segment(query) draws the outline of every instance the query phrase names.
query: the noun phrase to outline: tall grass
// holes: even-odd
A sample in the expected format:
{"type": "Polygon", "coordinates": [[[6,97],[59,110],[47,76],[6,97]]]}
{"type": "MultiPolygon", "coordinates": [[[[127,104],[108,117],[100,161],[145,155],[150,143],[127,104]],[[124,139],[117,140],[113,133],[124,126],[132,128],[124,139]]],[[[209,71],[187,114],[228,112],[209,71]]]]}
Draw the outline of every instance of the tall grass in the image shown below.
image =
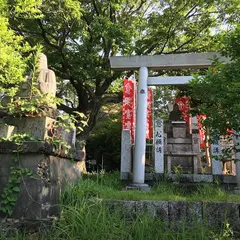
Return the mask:
{"type": "Polygon", "coordinates": [[[176,184],[165,182],[161,182],[153,186],[151,192],[147,193],[135,191],[121,191],[125,188],[120,181],[118,173],[108,174],[95,174],[87,175],[79,183],[73,186],[67,186],[61,198],[60,207],[61,211],[59,220],[54,223],[50,231],[46,234],[40,233],[33,235],[28,235],[16,233],[5,236],[0,237],[0,239],[16,239],[21,240],[25,239],[44,240],[76,240],[133,240],[198,240],[228,240],[233,239],[231,229],[227,223],[223,229],[213,229],[207,223],[191,222],[190,224],[183,221],[174,223],[163,222],[161,219],[148,216],[144,213],[136,213],[133,218],[129,218],[123,213],[121,208],[111,208],[103,203],[103,199],[132,199],[136,200],[141,199],[164,200],[201,200],[208,199],[212,200],[227,199],[227,193],[222,190],[218,187],[210,185],[201,185],[193,192],[187,195],[185,191],[176,184]]]}
{"type": "Polygon", "coordinates": [[[185,189],[181,187],[181,185],[165,181],[159,182],[153,185],[150,192],[129,191],[125,191],[125,185],[120,181],[119,172],[115,172],[111,174],[108,173],[92,174],[85,175],[83,180],[80,181],[77,185],[73,186],[69,186],[67,192],[69,193],[63,195],[63,199],[66,201],[68,197],[68,202],[76,201],[84,197],[95,197],[103,199],[133,200],[176,200],[187,201],[221,201],[236,202],[240,202],[240,195],[235,195],[228,191],[221,189],[219,185],[215,184],[203,183],[198,185],[195,190],[189,191],[185,191],[185,189]],[[72,200],[71,196],[76,196],[72,200]]]}
{"type": "Polygon", "coordinates": [[[93,198],[88,199],[82,199],[82,201],[73,205],[64,206],[62,210],[62,215],[60,221],[55,224],[50,235],[47,237],[50,239],[59,239],[72,240],[76,239],[89,240],[107,239],[126,240],[159,240],[172,240],[176,239],[181,240],[204,240],[213,239],[217,240],[224,239],[228,240],[232,239],[231,234],[223,229],[211,229],[207,224],[195,222],[190,224],[182,222],[171,225],[158,219],[150,217],[142,213],[138,214],[135,219],[130,220],[124,217],[121,211],[113,211],[105,206],[99,199],[93,198]]]}
{"type": "Polygon", "coordinates": [[[118,173],[110,174],[103,174],[94,174],[88,175],[81,181],[77,185],[69,187],[62,196],[62,214],[59,222],[56,222],[49,237],[52,239],[113,239],[139,240],[158,239],[168,240],[172,239],[185,240],[199,239],[204,240],[212,239],[219,240],[228,240],[232,239],[231,230],[227,224],[225,229],[212,229],[205,223],[194,222],[190,224],[189,223],[181,222],[171,224],[161,221],[161,219],[153,218],[143,213],[138,213],[135,218],[126,218],[120,208],[111,209],[101,202],[104,199],[114,199],[137,200],[143,199],[162,200],[198,200],[211,199],[220,200],[218,199],[226,200],[227,193],[214,185],[200,185],[193,193],[186,195],[185,191],[175,184],[164,182],[154,185],[150,193],[135,191],[121,191],[125,188],[120,182],[118,173]]]}

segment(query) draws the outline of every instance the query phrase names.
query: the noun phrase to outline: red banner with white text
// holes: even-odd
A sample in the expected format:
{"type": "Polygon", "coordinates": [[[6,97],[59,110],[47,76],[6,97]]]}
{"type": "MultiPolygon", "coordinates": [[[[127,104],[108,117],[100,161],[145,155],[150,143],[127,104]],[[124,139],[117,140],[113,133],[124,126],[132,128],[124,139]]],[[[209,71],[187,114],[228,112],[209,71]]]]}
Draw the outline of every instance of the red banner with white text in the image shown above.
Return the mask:
{"type": "Polygon", "coordinates": [[[152,139],[153,137],[153,119],[152,115],[153,101],[153,93],[152,89],[148,88],[148,92],[147,105],[147,117],[146,134],[146,139],[152,139]]]}
{"type": "Polygon", "coordinates": [[[136,114],[135,113],[136,99],[135,95],[136,91],[136,81],[128,79],[124,79],[123,97],[122,114],[122,129],[126,129],[130,130],[131,136],[132,144],[134,144],[135,128],[135,123],[136,119],[135,118],[136,114]]]}
{"type": "Polygon", "coordinates": [[[175,99],[175,104],[177,104],[182,115],[182,118],[186,121],[189,126],[190,122],[190,118],[189,109],[190,111],[189,97],[185,96],[178,98],[175,99]]]}

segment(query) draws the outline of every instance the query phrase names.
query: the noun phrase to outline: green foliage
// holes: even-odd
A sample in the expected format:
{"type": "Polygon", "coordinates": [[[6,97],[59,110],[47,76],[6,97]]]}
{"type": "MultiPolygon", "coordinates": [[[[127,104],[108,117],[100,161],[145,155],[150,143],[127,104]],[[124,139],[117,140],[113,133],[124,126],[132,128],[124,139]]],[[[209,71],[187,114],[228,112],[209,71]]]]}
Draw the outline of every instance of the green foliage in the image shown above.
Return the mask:
{"type": "Polygon", "coordinates": [[[87,142],[86,146],[87,156],[89,160],[93,159],[97,160],[98,165],[107,170],[116,170],[120,168],[121,136],[121,106],[116,104],[111,104],[103,109],[102,118],[101,122],[98,123],[95,128],[89,136],[87,142]],[[102,164],[105,166],[101,166],[102,164]]]}
{"type": "Polygon", "coordinates": [[[194,109],[194,113],[206,114],[207,118],[203,123],[205,126],[209,126],[211,133],[210,135],[217,138],[221,135],[225,135],[228,130],[233,129],[238,132],[240,129],[240,89],[240,75],[239,71],[240,61],[240,56],[238,52],[240,48],[240,44],[238,39],[240,36],[240,27],[224,38],[225,47],[225,54],[231,57],[232,61],[226,64],[219,63],[216,59],[213,66],[209,68],[205,75],[196,77],[192,82],[189,92],[191,96],[191,105],[194,109]]]}
{"type": "MultiPolygon", "coordinates": [[[[28,168],[24,168],[19,165],[20,166],[14,166],[10,167],[10,175],[8,178],[8,182],[5,186],[1,195],[0,208],[0,210],[8,216],[10,216],[13,212],[13,207],[14,207],[17,200],[18,193],[20,192],[20,187],[19,189],[20,184],[22,181],[24,176],[32,176],[32,173],[28,168]]],[[[14,160],[15,164],[17,161],[19,164],[19,156],[17,156],[14,160]]]]}
{"type": "MultiPolygon", "coordinates": [[[[108,199],[141,200],[145,199],[162,200],[186,200],[183,196],[187,197],[187,199],[196,200],[192,198],[188,198],[186,192],[178,190],[175,185],[169,183],[163,182],[153,187],[151,192],[147,193],[136,191],[122,191],[118,173],[109,174],[103,173],[97,174],[87,174],[77,185],[68,187],[62,196],[62,203],[61,207],[62,213],[60,220],[56,223],[47,237],[54,239],[73,239],[77,238],[86,239],[164,239],[212,239],[225,240],[232,239],[233,233],[228,223],[225,223],[223,228],[216,229],[212,228],[205,222],[200,223],[196,222],[187,223],[183,221],[166,225],[160,218],[154,218],[149,216],[142,212],[124,212],[120,206],[113,209],[103,203],[101,199],[108,199]],[[175,198],[178,193],[181,197],[175,198]],[[158,195],[159,199],[153,197],[158,195]]],[[[222,191],[211,185],[198,186],[200,187],[195,191],[199,195],[197,200],[204,200],[216,195],[218,191],[222,191]]]]}
{"type": "MultiPolygon", "coordinates": [[[[131,240],[160,239],[170,240],[175,239],[183,240],[190,239],[212,239],[212,235],[218,230],[212,231],[214,230],[204,224],[194,223],[190,225],[183,222],[176,224],[167,226],[161,219],[157,219],[150,217],[143,213],[138,213],[135,219],[123,217],[123,213],[119,210],[112,211],[108,208],[99,200],[95,199],[96,200],[83,200],[80,204],[76,204],[65,207],[64,206],[61,220],[56,225],[50,235],[53,239],[109,239],[127,239],[131,240]]],[[[127,214],[131,216],[131,213],[127,214]]],[[[217,235],[221,237],[221,234],[217,235]]]]}
{"type": "Polygon", "coordinates": [[[12,96],[16,94],[18,84],[24,80],[24,75],[26,68],[26,60],[22,57],[22,53],[25,52],[26,48],[22,46],[22,42],[23,38],[16,35],[13,31],[8,28],[8,22],[6,18],[0,15],[0,63],[1,61],[0,68],[0,90],[2,94],[6,94],[12,96]],[[9,90],[9,86],[13,86],[10,88],[9,90]]]}
{"type": "Polygon", "coordinates": [[[86,119],[85,115],[81,113],[77,112],[74,112],[74,115],[65,114],[59,115],[57,119],[54,123],[53,129],[53,134],[52,138],[47,139],[48,142],[52,144],[57,152],[63,153],[72,159],[72,155],[73,151],[72,147],[69,143],[64,140],[64,135],[63,137],[64,131],[68,133],[72,131],[76,131],[76,134],[79,134],[83,129],[83,127],[88,123],[83,119],[86,119]]]}
{"type": "Polygon", "coordinates": [[[165,201],[169,200],[182,201],[219,201],[238,202],[240,201],[240,197],[231,193],[220,188],[219,184],[210,184],[204,183],[200,184],[195,188],[191,190],[185,188],[179,184],[175,184],[171,182],[163,181],[154,184],[151,188],[151,192],[129,191],[123,191],[125,185],[120,182],[119,172],[110,173],[106,173],[102,172],[100,173],[91,173],[83,176],[83,180],[74,186],[69,186],[66,192],[63,196],[63,203],[61,204],[79,203],[84,199],[89,199],[93,198],[104,199],[127,200],[160,200],[165,201]]]}
{"type": "MultiPolygon", "coordinates": [[[[239,4],[237,0],[221,0],[215,1],[193,0],[187,1],[171,0],[158,1],[154,0],[148,1],[137,0],[125,1],[85,1],[67,0],[54,3],[50,1],[37,1],[35,9],[32,1],[28,0],[30,9],[37,10],[41,12],[33,19],[29,18],[23,19],[14,12],[8,15],[12,29],[16,30],[30,45],[41,44],[48,57],[50,67],[55,71],[61,83],[58,95],[65,99],[65,104],[61,104],[58,108],[69,113],[76,111],[83,112],[87,117],[88,124],[84,129],[83,134],[88,135],[95,125],[99,111],[104,104],[121,99],[113,82],[122,78],[123,73],[110,71],[109,57],[117,55],[134,55],[188,52],[213,51],[218,47],[219,37],[218,33],[222,31],[222,25],[229,26],[239,19],[239,4]]],[[[6,5],[11,9],[15,9],[14,1],[6,5]]],[[[18,1],[23,5],[20,9],[27,9],[26,4],[24,6],[22,1],[18,1]]]]}
{"type": "Polygon", "coordinates": [[[22,143],[26,141],[35,141],[37,140],[28,134],[14,134],[8,138],[4,138],[0,139],[0,142],[13,142],[19,145],[16,155],[13,159],[12,158],[14,164],[10,168],[10,175],[9,175],[7,184],[4,187],[1,195],[0,206],[0,210],[8,216],[11,216],[14,207],[17,200],[18,193],[20,192],[20,185],[25,176],[29,176],[28,177],[32,176],[32,171],[31,171],[27,168],[25,168],[21,167],[19,153],[21,150],[22,143]]]}
{"type": "Polygon", "coordinates": [[[87,124],[87,121],[85,121],[86,117],[84,114],[77,111],[74,111],[73,114],[75,115],[63,114],[59,115],[57,120],[54,125],[56,129],[57,128],[59,127],[64,128],[64,131],[69,132],[73,130],[76,130],[76,134],[79,134],[82,130],[83,132],[83,126],[84,128],[87,124]]]}
{"type": "Polygon", "coordinates": [[[39,44],[34,47],[29,45],[21,34],[16,34],[16,32],[9,28],[9,19],[12,14],[16,17],[27,20],[34,19],[41,17],[41,13],[38,6],[43,2],[39,0],[38,1],[26,0],[28,1],[16,0],[11,4],[5,1],[0,2],[0,26],[0,82],[1,100],[1,108],[7,113],[11,115],[38,114],[43,113],[46,107],[51,103],[60,103],[60,101],[48,95],[41,95],[38,89],[37,77],[36,70],[38,66],[38,61],[39,55],[42,49],[39,44]],[[25,98],[19,97],[23,82],[30,85],[30,92],[29,97],[25,98]],[[31,73],[31,81],[26,82],[26,75],[31,73]]]}
{"type": "MultiPolygon", "coordinates": [[[[170,240],[174,239],[185,240],[190,239],[203,240],[223,240],[238,239],[237,233],[233,232],[230,225],[226,222],[220,228],[214,228],[204,221],[203,222],[193,221],[189,222],[181,221],[169,223],[164,222],[159,218],[155,218],[146,214],[145,212],[132,212],[128,209],[126,213],[120,205],[109,206],[106,202],[104,204],[102,199],[120,199],[121,194],[125,195],[125,200],[150,199],[145,197],[153,192],[159,196],[159,199],[163,200],[162,195],[168,201],[168,195],[172,196],[178,194],[182,196],[188,195],[183,191],[179,191],[174,184],[168,184],[165,182],[155,185],[150,193],[146,193],[137,191],[122,191],[118,171],[111,174],[102,172],[99,174],[94,173],[86,175],[77,185],[72,186],[68,185],[62,195],[61,200],[61,215],[58,221],[56,221],[49,232],[45,233],[40,232],[36,234],[27,236],[28,239],[42,239],[46,240],[63,239],[127,239],[131,240],[160,239],[170,240]],[[136,197],[127,197],[127,195],[136,197]],[[118,191],[118,195],[114,194],[118,191]]],[[[212,197],[217,193],[216,186],[205,185],[199,187],[195,192],[201,194],[197,200],[207,200],[208,194],[212,197]],[[204,195],[206,198],[202,198],[204,195]]],[[[185,200],[181,199],[171,198],[171,200],[185,200]]],[[[155,197],[151,199],[157,200],[155,197]]]]}
{"type": "Polygon", "coordinates": [[[25,133],[26,134],[14,134],[12,135],[8,138],[0,138],[0,142],[13,142],[20,145],[24,142],[27,141],[35,141],[39,140],[34,138],[30,135],[25,133]]]}

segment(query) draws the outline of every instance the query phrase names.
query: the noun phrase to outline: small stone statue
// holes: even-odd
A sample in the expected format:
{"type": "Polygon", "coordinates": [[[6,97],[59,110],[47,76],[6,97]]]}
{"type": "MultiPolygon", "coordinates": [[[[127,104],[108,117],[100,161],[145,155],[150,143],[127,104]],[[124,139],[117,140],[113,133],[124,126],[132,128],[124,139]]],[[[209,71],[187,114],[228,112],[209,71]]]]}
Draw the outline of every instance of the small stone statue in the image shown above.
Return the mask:
{"type": "Polygon", "coordinates": [[[175,103],[173,107],[173,111],[170,113],[169,118],[170,121],[183,121],[182,116],[182,115],[179,109],[178,104],[175,103]]]}
{"type": "Polygon", "coordinates": [[[47,57],[43,54],[41,54],[39,58],[38,79],[39,86],[38,87],[41,93],[44,94],[52,94],[55,98],[56,94],[56,79],[54,71],[48,69],[47,61],[47,57]]]}
{"type": "MultiPolygon", "coordinates": [[[[28,76],[26,77],[26,81],[20,84],[19,89],[16,95],[16,97],[28,99],[36,97],[39,95],[36,91],[33,91],[33,85],[34,83],[34,87],[38,89],[41,94],[49,94],[53,96],[54,98],[56,95],[56,77],[54,71],[48,69],[47,58],[42,52],[39,57],[37,70],[35,74],[35,79],[33,79],[33,75],[32,73],[28,76]]],[[[47,102],[44,107],[46,111],[47,115],[52,116],[55,114],[56,106],[56,104],[47,102]]],[[[6,108],[8,104],[11,100],[9,96],[4,96],[1,100],[1,105],[6,108]]],[[[1,115],[1,110],[0,112],[0,117],[1,115]]]]}
{"type": "MultiPolygon", "coordinates": [[[[39,89],[42,94],[52,94],[55,98],[56,94],[56,79],[55,74],[53,71],[48,69],[47,61],[47,57],[43,54],[40,54],[38,64],[38,69],[36,74],[37,80],[36,88],[39,89]]],[[[25,82],[21,84],[19,93],[17,95],[20,97],[24,98],[28,98],[30,95],[32,84],[32,73],[31,75],[26,77],[26,82],[25,82]]]]}

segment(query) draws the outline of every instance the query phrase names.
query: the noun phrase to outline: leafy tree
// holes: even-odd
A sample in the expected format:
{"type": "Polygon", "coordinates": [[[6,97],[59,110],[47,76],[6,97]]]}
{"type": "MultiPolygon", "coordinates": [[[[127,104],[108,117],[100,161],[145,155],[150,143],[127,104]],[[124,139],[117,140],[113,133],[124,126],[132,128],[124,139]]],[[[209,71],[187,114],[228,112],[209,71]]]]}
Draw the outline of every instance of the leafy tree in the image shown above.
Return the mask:
{"type": "Polygon", "coordinates": [[[24,78],[28,68],[28,65],[31,54],[36,49],[31,47],[24,41],[24,37],[16,34],[13,30],[9,28],[9,18],[10,12],[16,16],[24,15],[27,19],[40,17],[40,12],[37,8],[37,1],[19,1],[15,2],[15,9],[9,9],[6,1],[0,0],[0,64],[0,85],[1,97],[7,96],[12,97],[16,94],[19,84],[24,81],[24,78]]]}
{"type": "Polygon", "coordinates": [[[94,129],[90,134],[87,140],[86,151],[88,160],[95,159],[99,168],[103,168],[106,170],[120,170],[121,138],[121,104],[109,104],[108,106],[102,107],[100,115],[101,120],[96,125],[94,129]]]}
{"type": "Polygon", "coordinates": [[[197,77],[192,81],[190,90],[192,106],[195,113],[199,113],[206,114],[207,118],[204,122],[204,124],[211,127],[211,137],[219,137],[219,135],[225,135],[228,130],[233,129],[238,132],[240,131],[240,55],[240,25],[237,28],[223,37],[222,43],[224,44],[223,53],[230,58],[231,62],[224,64],[217,61],[208,70],[203,77],[197,77]]]}
{"type": "MultiPolygon", "coordinates": [[[[216,35],[223,23],[230,24],[234,15],[234,20],[240,17],[236,14],[239,6],[238,0],[207,0],[165,0],[161,1],[153,0],[148,1],[142,0],[125,0],[101,1],[97,0],[87,1],[78,0],[52,1],[39,1],[38,9],[41,13],[41,17],[36,19],[29,19],[20,14],[15,15],[13,10],[9,17],[11,28],[24,38],[32,47],[38,43],[42,44],[49,60],[49,64],[60,80],[69,80],[61,83],[63,90],[58,91],[61,98],[66,93],[65,89],[71,84],[68,93],[71,91],[70,97],[75,96],[73,102],[71,98],[64,104],[60,105],[60,109],[71,114],[75,111],[83,112],[88,118],[88,126],[84,129],[83,136],[77,136],[85,138],[95,125],[100,108],[105,104],[110,102],[119,101],[121,95],[111,91],[109,87],[114,85],[114,81],[122,77],[122,73],[110,71],[109,57],[118,54],[126,55],[143,54],[166,54],[171,53],[208,51],[216,49],[215,41],[217,41],[216,35]]],[[[8,1],[8,8],[18,10],[15,6],[15,1],[8,1]]],[[[29,4],[20,9],[30,6],[33,1],[28,0],[29,4]]]]}

